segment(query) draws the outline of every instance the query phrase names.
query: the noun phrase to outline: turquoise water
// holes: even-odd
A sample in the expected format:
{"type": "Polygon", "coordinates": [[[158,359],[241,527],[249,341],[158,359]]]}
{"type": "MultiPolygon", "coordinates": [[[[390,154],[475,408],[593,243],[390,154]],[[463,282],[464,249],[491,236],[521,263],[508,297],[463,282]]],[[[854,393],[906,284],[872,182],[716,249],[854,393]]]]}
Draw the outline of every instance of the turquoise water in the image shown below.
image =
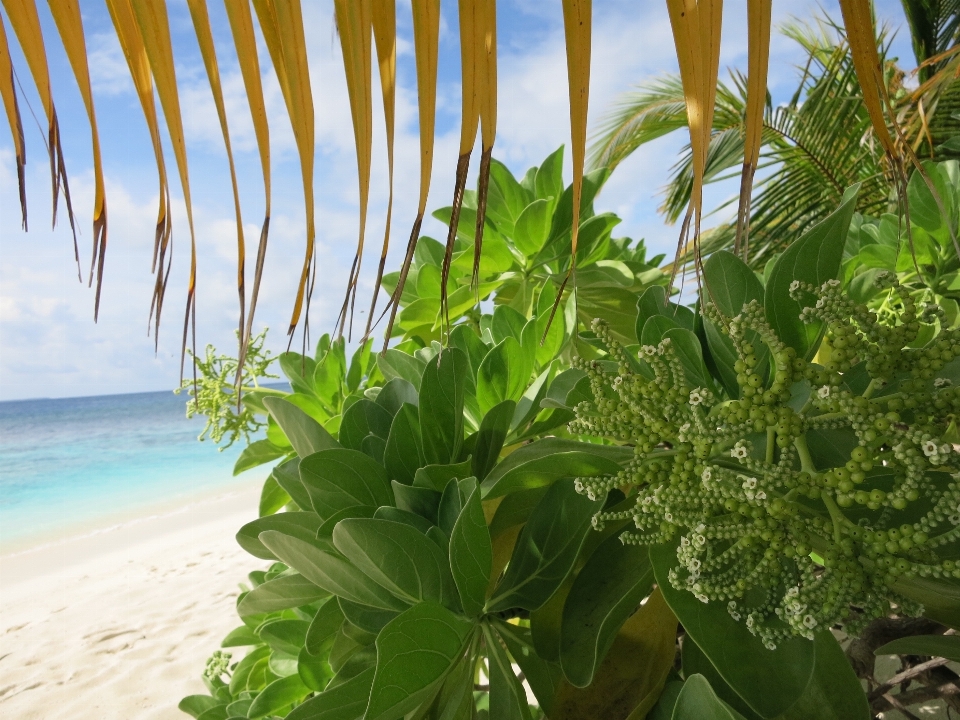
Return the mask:
{"type": "Polygon", "coordinates": [[[221,453],[211,441],[197,442],[197,436],[205,424],[202,418],[185,419],[185,396],[166,392],[61,399],[0,402],[0,546],[95,522],[100,519],[220,488],[228,489],[239,481],[266,475],[262,469],[251,470],[233,479],[232,467],[241,450],[242,442],[221,453]]]}

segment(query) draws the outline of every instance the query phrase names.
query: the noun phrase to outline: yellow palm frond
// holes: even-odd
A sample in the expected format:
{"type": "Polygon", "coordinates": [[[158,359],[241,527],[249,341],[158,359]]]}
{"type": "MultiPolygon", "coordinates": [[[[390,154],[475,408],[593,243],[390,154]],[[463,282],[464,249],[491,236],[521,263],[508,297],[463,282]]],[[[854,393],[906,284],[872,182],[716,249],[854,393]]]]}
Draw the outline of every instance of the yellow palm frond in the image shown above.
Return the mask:
{"type": "Polygon", "coordinates": [[[311,270],[314,266],[315,221],[313,176],[314,172],[315,126],[313,98],[311,92],[300,0],[285,0],[278,2],[271,0],[252,0],[267,47],[272,60],[292,126],[300,161],[306,213],[306,248],[293,311],[288,329],[288,335],[291,342],[304,307],[309,311],[309,302],[313,281],[311,270]]]}
{"type": "MultiPolygon", "coordinates": [[[[246,348],[252,336],[252,324],[256,308],[268,240],[271,211],[271,189],[270,144],[266,108],[264,100],[257,47],[250,7],[248,0],[224,0],[246,94],[250,109],[261,162],[265,199],[265,215],[259,240],[249,312],[242,337],[241,348],[246,348]]],[[[237,368],[243,368],[242,355],[237,368]]]]}
{"type": "Polygon", "coordinates": [[[59,123],[52,95],[46,53],[37,10],[34,0],[3,0],[3,5],[19,42],[32,76],[48,122],[47,135],[47,147],[50,164],[52,188],[52,225],[56,225],[59,192],[62,186],[72,233],[78,277],[82,281],[75,224],[66,171],[60,139],[59,123]]]}
{"type": "Polygon", "coordinates": [[[389,311],[390,315],[384,335],[385,341],[384,350],[391,337],[401,294],[407,278],[421,229],[431,182],[435,135],[436,91],[438,64],[440,20],[440,0],[411,0],[412,10],[418,97],[420,156],[420,187],[417,213],[408,242],[397,285],[383,312],[389,311]]]}
{"type": "Polygon", "coordinates": [[[389,246],[393,205],[395,110],[396,80],[396,15],[395,0],[373,0],[373,27],[381,84],[386,131],[389,195],[385,223],[384,237],[370,309],[364,334],[364,340],[370,334],[380,286],[382,279],[389,246]]]}
{"type": "Polygon", "coordinates": [[[735,252],[742,251],[745,258],[749,255],[749,230],[750,202],[754,175],[757,167],[762,141],[763,117],[767,93],[767,76],[771,30],[772,0],[748,0],[748,56],[747,101],[745,123],[744,152],[737,220],[735,252]]]}
{"type": "Polygon", "coordinates": [[[105,256],[107,244],[107,211],[99,136],[93,100],[81,14],[77,0],[49,0],[48,3],[74,74],[90,124],[95,183],[95,192],[93,218],[93,245],[89,281],[92,286],[95,273],[97,280],[94,314],[95,322],[98,318],[105,256]]]}
{"type": "Polygon", "coordinates": [[[17,167],[19,194],[22,216],[22,226],[25,231],[28,227],[26,198],[25,175],[26,151],[21,119],[15,89],[13,68],[3,22],[0,17],[0,91],[14,144],[17,167]]]}
{"type": "Polygon", "coordinates": [[[242,368],[245,351],[245,311],[246,301],[245,278],[245,246],[239,190],[220,78],[219,68],[206,4],[206,0],[188,0],[188,5],[214,101],[225,144],[232,187],[235,210],[237,238],[237,284],[239,299],[239,328],[238,335],[240,343],[239,364],[242,368]]]}
{"type": "MultiPolygon", "coordinates": [[[[237,227],[237,283],[240,306],[241,354],[250,337],[264,263],[271,212],[270,138],[255,31],[259,26],[279,84],[296,143],[302,176],[306,219],[305,251],[288,331],[291,340],[302,319],[306,343],[310,301],[316,277],[314,189],[315,115],[300,0],[224,0],[256,135],[264,184],[265,209],[252,290],[248,299],[245,284],[245,248],[240,197],[213,34],[205,0],[187,0],[217,111],[229,161],[237,227]]],[[[149,130],[159,174],[160,195],[153,261],[156,277],[150,318],[157,330],[170,268],[171,229],[169,188],[153,92],[160,98],[183,191],[191,237],[191,261],[183,344],[195,315],[196,253],[186,151],[166,0],[106,0],[149,130]]],[[[396,0],[334,0],[354,129],[360,197],[357,247],[338,321],[340,332],[351,327],[366,231],[372,161],[372,68],[376,52],[386,127],[389,194],[377,280],[378,291],[388,250],[394,206],[394,153],[397,45],[396,0]]],[[[492,151],[497,134],[497,0],[458,0],[462,82],[461,129],[451,217],[441,280],[441,313],[446,313],[447,281],[471,156],[479,131],[482,148],[478,184],[473,283],[477,288],[492,151]]],[[[692,190],[678,246],[681,251],[688,240],[696,255],[699,239],[703,188],[718,80],[722,0],[666,0],[678,58],[691,145],[692,190]]],[[[420,128],[420,190],[417,210],[397,284],[380,317],[390,313],[385,335],[389,338],[424,216],[431,179],[435,134],[440,18],[440,0],[411,0],[420,128]]],[[[566,44],[573,169],[571,251],[577,250],[587,130],[592,31],[592,0],[560,0],[566,44]]],[[[915,159],[893,124],[876,47],[875,29],[869,0],[841,0],[841,9],[865,103],[877,137],[902,182],[904,158],[915,159]]],[[[749,61],[743,163],[737,239],[746,252],[750,193],[759,152],[770,42],[771,0],[748,0],[749,61]]],[[[72,226],[74,221],[36,0],[1,0],[11,27],[18,39],[46,117],[55,217],[61,188],[72,226]]],[[[93,270],[98,277],[97,308],[106,244],[106,204],[101,156],[78,0],[48,0],[91,125],[95,177],[93,270]]],[[[0,90],[16,153],[23,219],[26,228],[26,198],[23,179],[26,154],[16,94],[16,77],[4,30],[0,24],[0,90]]],[[[372,331],[378,296],[374,290],[365,336],[372,331]]],[[[575,262],[568,276],[575,278],[575,262]]]]}
{"type": "Polygon", "coordinates": [[[185,141],[166,5],[164,0],[137,0],[130,3],[156,86],[178,168],[191,238],[191,256],[181,349],[181,373],[182,377],[188,332],[192,327],[191,344],[195,352],[195,306],[197,273],[196,256],[196,245],[185,141]]]}
{"type": "Polygon", "coordinates": [[[141,106],[151,139],[159,175],[159,204],[153,248],[152,271],[156,274],[148,324],[153,321],[154,339],[158,343],[159,326],[165,292],[170,269],[170,256],[168,252],[172,236],[172,222],[169,215],[170,205],[169,188],[154,97],[152,74],[143,41],[129,0],[105,0],[141,106]]]}
{"type": "Polygon", "coordinates": [[[346,293],[338,321],[340,336],[348,324],[352,327],[352,318],[356,289],[363,253],[370,180],[372,145],[371,35],[372,31],[372,13],[371,0],[335,0],[335,9],[343,57],[353,125],[358,168],[360,217],[358,241],[348,280],[346,293]]]}

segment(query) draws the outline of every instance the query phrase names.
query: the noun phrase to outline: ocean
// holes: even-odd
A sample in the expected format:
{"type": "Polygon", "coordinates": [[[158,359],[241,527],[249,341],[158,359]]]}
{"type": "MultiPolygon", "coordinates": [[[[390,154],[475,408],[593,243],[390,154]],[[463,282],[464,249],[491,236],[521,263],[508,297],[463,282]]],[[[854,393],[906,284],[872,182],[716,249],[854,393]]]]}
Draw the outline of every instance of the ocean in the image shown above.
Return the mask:
{"type": "Polygon", "coordinates": [[[32,540],[58,535],[162,504],[167,506],[205,492],[228,489],[244,480],[267,476],[267,468],[254,468],[234,478],[231,470],[244,445],[242,440],[220,453],[212,441],[197,441],[205,421],[203,417],[185,418],[186,393],[153,392],[134,394],[0,402],[0,549],[27,544],[32,540]]]}

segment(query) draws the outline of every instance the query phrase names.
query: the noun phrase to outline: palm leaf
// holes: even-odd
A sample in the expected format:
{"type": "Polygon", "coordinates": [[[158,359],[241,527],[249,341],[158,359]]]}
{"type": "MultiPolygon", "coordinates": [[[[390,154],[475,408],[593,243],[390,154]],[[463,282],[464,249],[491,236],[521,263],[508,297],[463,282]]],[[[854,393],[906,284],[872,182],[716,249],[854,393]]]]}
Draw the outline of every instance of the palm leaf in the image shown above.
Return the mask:
{"type": "Polygon", "coordinates": [[[386,216],[384,237],[379,264],[364,337],[364,342],[370,333],[389,246],[393,205],[395,101],[396,89],[396,17],[395,0],[374,0],[373,15],[373,29],[377,52],[385,120],[388,167],[389,196],[386,216]]]}
{"type": "MultiPolygon", "coordinates": [[[[284,99],[299,154],[306,215],[306,248],[293,310],[288,328],[288,336],[291,342],[305,306],[308,317],[312,285],[311,272],[314,268],[315,218],[314,201],[315,121],[300,2],[296,0],[285,0],[279,3],[272,0],[252,0],[284,99]]],[[[307,334],[305,329],[304,340],[305,345],[307,334]]]]}
{"type": "MultiPolygon", "coordinates": [[[[888,127],[902,107],[890,88],[876,40],[868,0],[842,0],[842,10],[853,53],[852,65],[836,65],[832,48],[820,48],[808,58],[816,68],[801,80],[797,101],[773,112],[764,90],[769,38],[769,0],[749,0],[750,59],[747,80],[737,77],[731,87],[718,86],[721,0],[666,0],[680,65],[680,78],[666,78],[623,107],[605,125],[590,158],[591,165],[614,167],[637,146],[683,126],[689,128],[690,141],[674,170],[666,205],[669,216],[685,216],[680,248],[689,229],[693,234],[693,257],[698,257],[703,183],[727,177],[740,161],[743,204],[750,202],[750,182],[758,169],[771,170],[757,185],[757,201],[740,207],[739,236],[746,236],[748,216],[751,244],[759,244],[754,262],[773,253],[834,199],[837,187],[854,178],[868,181],[862,202],[877,208],[885,202],[883,175],[902,175],[902,159],[930,129],[928,119],[939,94],[918,99],[903,141],[888,127]]],[[[154,87],[163,108],[184,194],[191,233],[191,264],[183,342],[195,314],[196,256],[185,146],[165,0],[106,0],[143,109],[156,156],[161,190],[154,250],[156,279],[150,317],[158,327],[170,265],[169,191],[153,95],[154,87]]],[[[380,269],[381,280],[394,207],[392,194],[396,45],[395,0],[336,0],[354,123],[361,202],[357,250],[339,320],[340,331],[351,322],[364,242],[372,148],[372,78],[370,34],[375,36],[387,127],[391,189],[380,269]]],[[[316,278],[314,198],[315,121],[300,0],[253,0],[256,16],[280,86],[297,145],[303,183],[306,219],[305,252],[288,333],[292,337],[303,316],[306,344],[310,301],[316,278]]],[[[443,264],[443,301],[471,152],[480,128],[482,145],[474,281],[482,242],[485,194],[497,124],[496,0],[459,0],[463,100],[460,149],[446,259],[443,264]]],[[[266,206],[249,313],[245,310],[245,250],[234,164],[230,161],[238,229],[237,282],[241,305],[242,348],[248,341],[262,273],[270,216],[270,148],[253,17],[245,0],[226,0],[227,13],[253,118],[263,174],[266,206]]],[[[388,338],[424,215],[433,158],[440,0],[412,0],[420,122],[420,199],[399,280],[384,312],[391,311],[388,338]]],[[[577,247],[579,200],[584,169],[591,46],[591,0],[562,0],[570,97],[573,170],[573,251],[577,247]]],[[[59,130],[35,0],[2,0],[45,110],[55,216],[61,187],[73,228],[74,224],[59,130]]],[[[97,182],[94,213],[94,257],[99,287],[106,244],[106,205],[99,162],[99,145],[77,0],[50,4],[91,123],[97,182]]],[[[188,0],[229,156],[228,118],[222,98],[212,32],[203,0],[188,0]]],[[[6,37],[0,37],[0,88],[22,178],[25,153],[6,37]]],[[[956,0],[939,0],[929,17],[933,44],[943,51],[957,40],[956,0]]],[[[936,77],[959,56],[936,56],[936,77]]],[[[730,233],[724,228],[703,237],[711,246],[730,233]]],[[[22,212],[26,223],[26,198],[21,181],[22,212]]],[[[944,75],[938,87],[950,86],[944,75]]]]}
{"type": "Polygon", "coordinates": [[[239,298],[239,324],[238,337],[240,345],[238,365],[242,367],[245,354],[245,313],[246,307],[245,272],[245,247],[239,190],[220,78],[218,63],[206,4],[206,0],[188,0],[188,5],[214,101],[226,149],[235,209],[237,240],[237,286],[239,298]]]}
{"type": "Polygon", "coordinates": [[[152,320],[156,350],[159,340],[159,326],[170,267],[170,257],[167,253],[172,238],[172,222],[169,216],[170,201],[169,188],[154,97],[153,82],[149,61],[129,0],[107,0],[107,6],[141,106],[151,139],[159,175],[159,203],[153,248],[152,271],[156,274],[149,315],[148,332],[152,320]]]}
{"type": "Polygon", "coordinates": [[[351,327],[356,288],[363,252],[369,191],[372,147],[371,56],[371,41],[372,21],[370,0],[335,0],[335,9],[343,56],[353,125],[358,168],[360,213],[358,242],[347,285],[346,293],[338,321],[340,336],[348,323],[351,327]]]}
{"type": "Polygon", "coordinates": [[[21,208],[23,229],[28,230],[25,179],[26,152],[22,124],[14,84],[14,73],[2,18],[0,18],[0,91],[14,144],[17,167],[19,197],[21,208]]]}
{"type": "Polygon", "coordinates": [[[418,96],[420,156],[420,189],[417,214],[413,224],[397,284],[384,310],[384,315],[389,309],[390,315],[384,335],[385,341],[384,350],[392,334],[399,303],[412,261],[424,215],[431,181],[435,131],[436,91],[438,64],[440,17],[440,0],[411,0],[412,9],[418,96]]]}
{"type": "Polygon", "coordinates": [[[19,42],[34,81],[48,122],[47,135],[47,147],[50,163],[52,190],[52,225],[56,226],[59,192],[62,187],[72,234],[78,277],[82,282],[74,216],[60,138],[59,122],[52,95],[45,49],[39,18],[34,0],[3,0],[3,5],[19,42]]]}
{"type": "MultiPolygon", "coordinates": [[[[268,240],[271,211],[271,184],[269,132],[261,79],[259,60],[250,7],[248,0],[224,0],[251,114],[261,162],[261,171],[263,176],[265,200],[265,215],[259,240],[252,292],[250,298],[250,308],[241,342],[241,349],[247,348],[252,336],[252,324],[256,308],[268,240]]],[[[241,356],[238,369],[244,366],[241,356]]]]}
{"type": "Polygon", "coordinates": [[[157,94],[161,103],[179,173],[191,239],[191,257],[181,349],[181,377],[185,358],[188,331],[192,326],[191,345],[195,353],[195,304],[197,275],[196,246],[185,142],[166,6],[164,0],[139,0],[130,3],[156,86],[157,94]]]}

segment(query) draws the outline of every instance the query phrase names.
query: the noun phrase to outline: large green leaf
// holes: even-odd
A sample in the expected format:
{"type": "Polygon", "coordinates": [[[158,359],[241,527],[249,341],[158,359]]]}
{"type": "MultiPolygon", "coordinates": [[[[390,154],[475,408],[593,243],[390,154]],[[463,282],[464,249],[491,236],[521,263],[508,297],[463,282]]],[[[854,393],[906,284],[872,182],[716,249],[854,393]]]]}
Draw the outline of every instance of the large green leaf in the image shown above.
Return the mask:
{"type": "Polygon", "coordinates": [[[727,394],[733,399],[739,399],[739,386],[736,379],[737,373],[735,369],[735,364],[739,358],[732,340],[722,332],[714,322],[704,317],[703,326],[710,358],[713,363],[714,374],[720,382],[727,394]]]}
{"type": "Polygon", "coordinates": [[[196,718],[205,712],[221,704],[221,701],[209,695],[191,695],[182,699],[178,705],[178,709],[196,718]]]}
{"type": "Polygon", "coordinates": [[[321,519],[314,512],[285,512],[260,518],[242,526],[236,536],[238,544],[245,550],[256,557],[263,559],[274,560],[278,558],[259,540],[260,533],[266,530],[278,530],[292,536],[297,537],[307,542],[313,542],[322,523],[321,519]]]}
{"type": "Polygon", "coordinates": [[[664,597],[684,627],[727,683],[760,715],[773,718],[782,713],[797,701],[809,682],[814,667],[814,643],[800,638],[792,638],[780,642],[776,650],[767,650],[759,638],[751,634],[744,623],[735,621],[722,602],[702,603],[689,591],[674,589],[668,578],[669,570],[677,564],[675,547],[671,545],[655,545],[650,547],[650,556],[657,582],[664,597]]]}
{"type": "Polygon", "coordinates": [[[258,512],[259,516],[263,516],[275,514],[285,507],[292,499],[288,493],[280,486],[272,473],[264,482],[261,492],[259,503],[258,512]]]}
{"type": "Polygon", "coordinates": [[[580,720],[584,718],[602,718],[608,720],[637,720],[644,718],[657,701],[674,662],[676,651],[677,619],[659,592],[655,590],[644,604],[624,624],[596,673],[594,681],[585,689],[576,688],[564,681],[559,685],[550,718],[554,720],[580,720]]]}
{"type": "Polygon", "coordinates": [[[466,356],[458,348],[448,348],[435,356],[425,368],[419,391],[420,428],[424,459],[427,464],[446,464],[457,459],[463,440],[463,409],[466,378],[469,366],[466,356]]]}
{"type": "MultiPolygon", "coordinates": [[[[564,249],[569,252],[569,238],[572,226],[572,212],[573,208],[572,195],[572,184],[564,189],[554,212],[550,236],[550,243],[549,247],[553,247],[554,241],[566,239],[568,244],[564,249]]],[[[605,167],[586,173],[583,177],[581,189],[580,216],[581,222],[587,218],[594,199],[611,173],[605,167]]]]}
{"type": "Polygon", "coordinates": [[[873,717],[867,697],[843,650],[829,629],[824,629],[817,633],[815,640],[815,668],[809,683],[797,702],[782,715],[783,720],[805,720],[814,716],[819,720],[869,720],[873,717]]]}
{"type": "Polygon", "coordinates": [[[315,584],[329,592],[361,604],[388,610],[403,610],[406,605],[347,561],[306,542],[276,531],[271,530],[261,533],[260,539],[278,558],[315,584]]]}
{"type": "Polygon", "coordinates": [[[655,315],[650,317],[645,321],[638,338],[641,345],[648,346],[657,346],[669,330],[676,330],[681,329],[678,323],[674,320],[664,315],[655,315]]]}
{"type": "MultiPolygon", "coordinates": [[[[801,357],[812,358],[816,352],[823,328],[820,322],[804,323],[799,318],[803,305],[790,297],[790,286],[795,281],[805,282],[815,287],[838,277],[843,250],[860,186],[854,185],[845,192],[840,207],[800,237],[776,261],[765,286],[764,305],[766,318],[781,340],[787,345],[794,348],[801,357]]],[[[808,295],[806,304],[813,305],[813,299],[808,295]]]]}
{"type": "Polygon", "coordinates": [[[692,386],[713,390],[713,382],[705,366],[700,340],[693,332],[684,328],[674,328],[666,331],[663,338],[670,340],[674,351],[681,363],[687,382],[692,386]]]}
{"type": "Polygon", "coordinates": [[[477,487],[466,501],[453,528],[450,539],[449,556],[452,573],[461,601],[465,613],[470,616],[479,615],[483,609],[486,591],[492,564],[492,544],[485,520],[480,498],[480,491],[477,487]]]}
{"type": "Polygon", "coordinates": [[[553,484],[538,504],[518,537],[510,562],[504,575],[487,604],[487,611],[495,612],[518,607],[533,611],[543,605],[564,580],[571,569],[594,515],[603,506],[603,497],[593,501],[575,491],[573,479],[562,479],[553,484]]]}
{"type": "Polygon", "coordinates": [[[299,675],[295,674],[275,680],[271,683],[255,698],[248,711],[248,718],[254,720],[268,716],[279,714],[302,700],[311,690],[303,684],[299,675]]]}
{"type": "Polygon", "coordinates": [[[315,656],[320,655],[324,647],[330,643],[344,621],[344,616],[336,598],[331,598],[322,604],[312,620],[305,636],[304,647],[309,653],[315,656]]]}
{"type": "Polygon", "coordinates": [[[592,554],[574,582],[563,609],[560,637],[560,660],[565,675],[573,686],[584,687],[590,684],[596,671],[624,622],[630,617],[651,588],[653,580],[647,548],[642,546],[622,544],[618,535],[613,535],[603,542],[592,554]]]}
{"type": "Polygon", "coordinates": [[[874,651],[877,656],[892,654],[943,657],[955,662],[960,662],[960,636],[954,635],[947,636],[943,635],[921,635],[901,638],[888,643],[874,651]]]}
{"type": "Polygon", "coordinates": [[[688,678],[681,689],[674,707],[673,720],[743,720],[743,716],[731,707],[718,698],[705,677],[699,674],[694,674],[688,678]]]}
{"type": "Polygon", "coordinates": [[[712,253],[703,268],[704,289],[719,311],[729,319],[739,315],[744,305],[753,300],[762,304],[764,299],[764,288],[752,270],[739,258],[731,252],[723,250],[712,253]]]}
{"type": "Polygon", "coordinates": [[[286,716],[286,720],[357,720],[362,717],[367,704],[374,675],[374,668],[369,668],[346,681],[336,685],[331,684],[326,690],[305,701],[286,716]]]}
{"type": "Polygon", "coordinates": [[[485,624],[483,628],[489,660],[489,709],[490,717],[506,720],[529,720],[530,714],[524,688],[513,671],[510,659],[489,626],[485,624]]]}
{"type": "Polygon", "coordinates": [[[416,387],[411,383],[403,378],[397,377],[386,382],[376,396],[376,404],[386,410],[391,416],[395,416],[405,402],[416,407],[419,401],[416,387]]]}
{"type": "Polygon", "coordinates": [[[344,598],[338,598],[338,603],[347,621],[356,627],[375,636],[391,620],[400,613],[394,611],[384,610],[354,603],[344,598]]]}
{"type": "Polygon", "coordinates": [[[690,635],[686,635],[683,640],[682,647],[682,668],[683,676],[688,678],[696,674],[704,676],[714,691],[720,699],[742,715],[747,720],[763,720],[729,685],[718,672],[690,635]]]}
{"type": "Polygon", "coordinates": [[[457,605],[454,599],[455,593],[447,559],[436,544],[410,525],[385,520],[356,518],[341,521],[334,530],[333,541],[338,550],[369,578],[408,604],[430,600],[452,607],[457,605]]]}
{"type": "Polygon", "coordinates": [[[433,602],[423,602],[412,607],[390,622],[381,632],[376,640],[377,664],[366,710],[363,716],[365,720],[395,720],[415,708],[432,694],[463,652],[474,630],[475,625],[433,602]]]}
{"type": "Polygon", "coordinates": [[[343,447],[361,451],[364,438],[372,434],[386,441],[393,418],[388,411],[378,404],[365,398],[361,398],[343,412],[339,433],[339,442],[343,447]]]}
{"type": "Polygon", "coordinates": [[[473,474],[478,480],[482,481],[497,463],[505,439],[509,431],[516,407],[516,403],[512,400],[506,400],[491,408],[484,416],[479,428],[472,456],[472,468],[473,474]]]}
{"type": "Polygon", "coordinates": [[[281,427],[298,455],[302,458],[321,450],[340,447],[339,443],[316,421],[299,408],[283,398],[267,397],[263,401],[271,415],[281,427]]]}
{"type": "Polygon", "coordinates": [[[404,403],[393,418],[384,454],[384,463],[389,479],[408,485],[412,484],[417,470],[424,464],[420,430],[419,414],[416,407],[408,403],[404,403]]]}
{"type": "Polygon", "coordinates": [[[940,207],[920,172],[913,172],[908,185],[908,196],[910,211],[910,221],[932,235],[940,244],[942,248],[950,245],[950,232],[947,225],[952,223],[954,232],[957,233],[957,210],[960,205],[960,185],[957,181],[957,168],[956,161],[937,165],[929,162],[924,164],[924,171],[934,184],[947,216],[941,212],[940,207]]]}
{"type": "Polygon", "coordinates": [[[536,653],[529,628],[509,624],[498,620],[495,624],[499,637],[503,640],[513,659],[518,665],[543,711],[550,715],[554,698],[562,680],[562,673],[558,664],[546,661],[536,653]]]}
{"type": "Polygon", "coordinates": [[[521,490],[535,488],[550,484],[560,478],[581,477],[615,474],[621,470],[621,464],[633,459],[633,449],[624,447],[599,445],[556,438],[547,438],[521,447],[512,453],[495,467],[487,476],[481,485],[484,499],[490,499],[521,490]]]}
{"type": "Polygon", "coordinates": [[[282,457],[288,454],[289,448],[279,447],[267,439],[253,441],[244,449],[234,465],[233,474],[235,476],[247,470],[267,463],[282,457]]]}
{"type": "Polygon", "coordinates": [[[426,366],[425,362],[411,354],[392,348],[383,353],[377,355],[377,364],[380,371],[388,381],[396,377],[400,377],[409,382],[416,388],[420,386],[423,373],[426,366]]]}
{"type": "Polygon", "coordinates": [[[485,415],[495,406],[507,400],[518,400],[526,387],[533,367],[518,341],[512,337],[506,337],[487,353],[478,370],[476,394],[480,412],[485,415]]]}
{"type": "Polygon", "coordinates": [[[296,619],[282,618],[265,622],[257,629],[260,638],[278,652],[296,656],[304,644],[309,625],[307,621],[296,619]]]}
{"type": "Polygon", "coordinates": [[[300,479],[299,467],[300,459],[295,457],[276,466],[273,470],[272,475],[277,482],[301,509],[311,509],[311,504],[309,496],[300,479]]]}
{"type": "Polygon", "coordinates": [[[361,506],[379,507],[385,505],[392,505],[394,501],[390,483],[383,467],[364,453],[349,449],[333,449],[315,453],[302,459],[300,463],[301,480],[309,495],[314,509],[321,518],[326,519],[335,513],[350,507],[361,506]]]}
{"type": "Polygon", "coordinates": [[[442,495],[439,491],[423,487],[405,485],[394,480],[392,485],[396,501],[396,506],[400,509],[415,513],[425,518],[433,525],[438,524],[438,509],[442,495]]]}
{"type": "Polygon", "coordinates": [[[534,256],[543,246],[549,235],[552,218],[552,203],[542,199],[537,199],[525,207],[515,222],[513,238],[514,244],[521,253],[529,257],[534,256]]]}
{"type": "Polygon", "coordinates": [[[299,574],[281,576],[268,581],[258,586],[244,596],[237,608],[238,614],[242,617],[302,606],[313,603],[328,596],[329,594],[299,574]]]}
{"type": "Polygon", "coordinates": [[[316,367],[315,359],[293,352],[285,352],[280,354],[279,361],[283,373],[288,378],[293,389],[297,392],[313,395],[314,391],[314,382],[313,378],[316,367]]]}
{"type": "Polygon", "coordinates": [[[911,577],[900,577],[892,588],[912,600],[923,604],[925,616],[956,629],[960,629],[960,584],[953,582],[929,578],[911,577]]]}
{"type": "Polygon", "coordinates": [[[488,216],[492,218],[502,233],[512,237],[514,224],[522,211],[531,199],[527,192],[514,177],[503,163],[493,158],[490,165],[490,176],[492,181],[489,186],[488,203],[488,216]]]}

